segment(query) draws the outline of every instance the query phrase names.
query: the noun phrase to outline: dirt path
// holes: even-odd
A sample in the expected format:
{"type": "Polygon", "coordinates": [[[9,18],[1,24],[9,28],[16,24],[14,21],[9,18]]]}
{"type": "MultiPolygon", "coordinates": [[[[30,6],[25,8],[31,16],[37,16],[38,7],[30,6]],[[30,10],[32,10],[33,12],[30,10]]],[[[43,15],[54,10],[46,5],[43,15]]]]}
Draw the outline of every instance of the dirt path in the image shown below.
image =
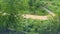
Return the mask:
{"type": "Polygon", "coordinates": [[[23,16],[22,14],[23,18],[29,19],[29,18],[33,19],[44,20],[48,20],[48,16],[41,16],[35,15],[23,14],[23,16]]]}
{"type": "MultiPolygon", "coordinates": [[[[33,19],[37,20],[35,19],[40,20],[47,20],[51,18],[47,15],[43,16],[33,15],[27,14],[23,14],[22,17],[27,19],[31,18],[29,19],[33,19]]],[[[53,15],[53,17],[54,17],[54,16],[53,15]]]]}

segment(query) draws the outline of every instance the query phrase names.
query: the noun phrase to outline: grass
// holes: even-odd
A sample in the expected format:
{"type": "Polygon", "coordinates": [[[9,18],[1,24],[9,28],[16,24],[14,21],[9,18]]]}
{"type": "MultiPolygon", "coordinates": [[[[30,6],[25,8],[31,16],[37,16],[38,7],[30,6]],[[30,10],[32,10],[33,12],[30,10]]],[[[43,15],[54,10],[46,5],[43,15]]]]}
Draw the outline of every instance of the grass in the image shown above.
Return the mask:
{"type": "MultiPolygon", "coordinates": [[[[54,1],[51,1],[52,2],[52,5],[49,5],[47,4],[47,7],[52,11],[53,11],[57,16],[54,17],[51,17],[53,19],[45,20],[45,21],[42,21],[42,20],[24,19],[24,18],[22,18],[22,16],[20,15],[20,16],[16,16],[15,20],[16,19],[16,21],[17,21],[16,24],[13,23],[13,24],[12,23],[10,24],[9,29],[12,30],[13,32],[14,32],[13,34],[17,34],[16,32],[13,31],[21,32],[20,31],[26,33],[26,34],[56,34],[58,32],[60,34],[60,16],[59,16],[60,14],[59,13],[60,13],[60,8],[59,7],[60,7],[59,1],[55,1],[55,2],[54,1]],[[17,20],[18,20],[18,21],[17,20]]],[[[36,12],[34,13],[34,11],[29,11],[29,10],[19,10],[19,14],[34,14],[34,15],[47,15],[48,13],[43,10],[40,8],[38,10],[36,10],[36,12]]],[[[7,21],[4,20],[5,18],[9,18],[7,16],[0,16],[1,18],[0,20],[2,19],[3,21],[0,21],[2,23],[3,22],[4,24],[3,24],[3,28],[5,25],[7,21]],[[4,22],[3,21],[4,21],[4,22]]],[[[12,32],[9,33],[12,34],[12,32]]],[[[46,1],[43,1],[46,2],[46,1]]],[[[49,17],[50,17],[50,16],[49,17]]],[[[20,34],[20,33],[19,34],[20,34]]]]}

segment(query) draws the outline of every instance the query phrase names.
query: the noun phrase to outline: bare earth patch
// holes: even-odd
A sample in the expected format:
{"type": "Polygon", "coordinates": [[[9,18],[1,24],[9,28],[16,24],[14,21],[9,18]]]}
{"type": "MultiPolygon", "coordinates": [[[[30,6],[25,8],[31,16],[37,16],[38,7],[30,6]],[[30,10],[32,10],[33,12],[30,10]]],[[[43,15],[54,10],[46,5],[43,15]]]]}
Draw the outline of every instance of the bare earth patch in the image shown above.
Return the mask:
{"type": "Polygon", "coordinates": [[[23,18],[29,19],[29,18],[33,19],[44,20],[48,20],[48,16],[42,16],[34,15],[26,14],[21,15],[23,16],[23,18]]]}

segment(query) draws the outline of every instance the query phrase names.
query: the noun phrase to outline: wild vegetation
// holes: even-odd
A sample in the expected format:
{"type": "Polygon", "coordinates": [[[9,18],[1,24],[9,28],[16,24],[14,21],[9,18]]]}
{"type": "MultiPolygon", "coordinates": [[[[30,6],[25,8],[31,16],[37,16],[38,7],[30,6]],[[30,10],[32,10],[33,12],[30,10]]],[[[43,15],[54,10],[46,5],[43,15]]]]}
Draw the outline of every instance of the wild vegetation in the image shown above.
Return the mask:
{"type": "Polygon", "coordinates": [[[11,34],[60,34],[60,1],[58,0],[0,0],[0,34],[6,34],[4,33],[11,34]],[[51,12],[55,13],[56,16],[54,17],[50,15],[49,17],[51,17],[51,19],[47,20],[42,21],[44,20],[36,20],[30,19],[26,19],[21,16],[22,14],[26,14],[39,15],[39,16],[42,15],[48,15],[49,13],[45,11],[42,7],[44,7],[51,11],[51,12]]]}

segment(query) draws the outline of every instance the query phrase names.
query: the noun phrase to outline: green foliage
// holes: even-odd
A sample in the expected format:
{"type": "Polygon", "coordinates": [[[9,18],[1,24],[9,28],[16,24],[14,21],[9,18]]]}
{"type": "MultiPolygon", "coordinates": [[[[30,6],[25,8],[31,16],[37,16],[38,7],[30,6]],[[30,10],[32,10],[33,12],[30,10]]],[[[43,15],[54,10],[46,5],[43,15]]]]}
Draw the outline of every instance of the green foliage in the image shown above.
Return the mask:
{"type": "MultiPolygon", "coordinates": [[[[16,31],[19,32],[17,31],[22,32],[28,34],[55,34],[60,33],[60,22],[59,24],[60,20],[60,15],[59,17],[60,12],[60,8],[59,8],[60,6],[60,2],[59,1],[55,1],[55,0],[54,1],[52,0],[44,1],[46,0],[41,1],[43,0],[0,0],[0,13],[1,11],[0,16],[0,31],[6,31],[4,30],[8,29],[12,31],[16,31]],[[48,20],[43,21],[39,20],[27,19],[22,18],[22,16],[20,15],[24,14],[28,14],[41,15],[47,15],[48,13],[40,7],[42,7],[43,6],[50,9],[52,11],[57,15],[55,17],[51,17],[53,18],[48,20]],[[7,15],[2,15],[5,13],[7,13],[7,15]],[[8,16],[8,14],[9,14],[9,15],[8,16]],[[19,14],[19,15],[18,16],[18,14],[19,14]]],[[[10,33],[12,33],[11,31],[10,33]]],[[[17,33],[16,32],[16,34],[17,34],[17,33]]]]}

